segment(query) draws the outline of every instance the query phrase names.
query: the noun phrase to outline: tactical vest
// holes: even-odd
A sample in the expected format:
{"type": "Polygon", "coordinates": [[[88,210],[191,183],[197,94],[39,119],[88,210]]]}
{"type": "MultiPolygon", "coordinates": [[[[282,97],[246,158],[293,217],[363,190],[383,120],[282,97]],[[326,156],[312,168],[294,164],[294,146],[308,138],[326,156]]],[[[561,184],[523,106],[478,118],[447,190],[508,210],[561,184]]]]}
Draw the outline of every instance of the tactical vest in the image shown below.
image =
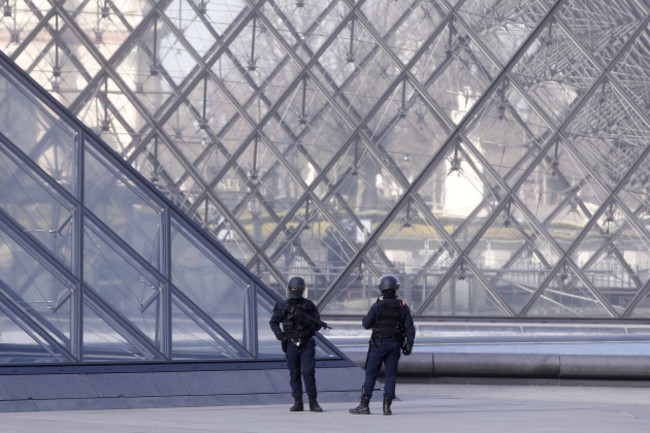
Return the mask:
{"type": "Polygon", "coordinates": [[[306,316],[309,314],[306,310],[306,302],[295,303],[290,300],[287,303],[287,310],[283,322],[283,333],[289,338],[306,338],[311,336],[311,330],[304,325],[302,321],[297,318],[302,314],[306,316]]]}
{"type": "Polygon", "coordinates": [[[373,328],[372,338],[380,337],[385,338],[398,336],[402,333],[401,326],[401,308],[403,305],[401,301],[397,302],[393,300],[381,300],[379,306],[378,317],[373,328]]]}

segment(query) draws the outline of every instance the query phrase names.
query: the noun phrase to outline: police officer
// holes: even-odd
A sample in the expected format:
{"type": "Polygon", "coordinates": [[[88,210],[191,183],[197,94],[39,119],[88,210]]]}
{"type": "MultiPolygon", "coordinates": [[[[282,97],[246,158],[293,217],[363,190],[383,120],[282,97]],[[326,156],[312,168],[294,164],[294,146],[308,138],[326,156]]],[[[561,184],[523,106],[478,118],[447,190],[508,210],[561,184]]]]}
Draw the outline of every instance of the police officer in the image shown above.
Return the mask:
{"type": "Polygon", "coordinates": [[[362,389],[360,405],[349,411],[353,414],[370,414],[369,404],[377,378],[383,363],[385,366],[385,377],[383,407],[383,415],[392,415],[391,404],[395,396],[395,386],[399,359],[401,354],[410,355],[412,350],[415,334],[414,323],[408,306],[397,297],[397,291],[400,285],[398,279],[392,275],[385,275],[380,278],[379,287],[382,297],[370,309],[362,321],[362,326],[366,329],[372,329],[367,357],[365,379],[362,389]]]}
{"type": "Polygon", "coordinates": [[[309,398],[309,410],[315,412],[322,412],[323,410],[317,402],[317,392],[315,376],[315,346],[314,335],[325,323],[320,321],[320,316],[317,308],[313,302],[303,297],[305,282],[303,278],[297,276],[290,279],[288,284],[289,298],[275,305],[269,324],[277,339],[282,341],[282,346],[285,353],[290,374],[290,382],[294,404],[289,411],[304,411],[301,373],[304,380],[306,392],[309,398]]]}

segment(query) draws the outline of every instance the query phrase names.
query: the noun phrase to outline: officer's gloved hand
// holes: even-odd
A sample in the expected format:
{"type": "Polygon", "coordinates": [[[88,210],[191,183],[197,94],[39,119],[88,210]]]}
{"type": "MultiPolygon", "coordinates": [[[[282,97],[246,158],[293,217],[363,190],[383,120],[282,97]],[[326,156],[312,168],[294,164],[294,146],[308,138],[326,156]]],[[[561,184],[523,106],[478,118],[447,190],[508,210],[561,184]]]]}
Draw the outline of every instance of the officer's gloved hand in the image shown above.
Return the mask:
{"type": "Polygon", "coordinates": [[[405,344],[402,349],[402,353],[406,356],[410,355],[412,351],[412,345],[406,344],[405,344]]]}
{"type": "Polygon", "coordinates": [[[279,331],[275,333],[275,337],[279,340],[281,341],[284,340],[285,337],[283,332],[279,331]]]}

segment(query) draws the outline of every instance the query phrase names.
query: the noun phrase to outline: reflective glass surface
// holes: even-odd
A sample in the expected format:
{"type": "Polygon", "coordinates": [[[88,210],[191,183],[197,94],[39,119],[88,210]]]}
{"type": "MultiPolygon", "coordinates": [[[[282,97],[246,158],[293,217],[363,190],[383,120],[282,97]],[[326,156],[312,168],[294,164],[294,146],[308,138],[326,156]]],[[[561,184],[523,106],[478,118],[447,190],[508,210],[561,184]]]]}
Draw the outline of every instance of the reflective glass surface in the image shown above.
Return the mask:
{"type": "MultiPolygon", "coordinates": [[[[0,118],[0,304],[0,365],[122,363],[194,361],[219,361],[284,360],[284,356],[268,325],[271,309],[279,297],[237,261],[96,136],[12,64],[6,56],[0,54],[0,105],[6,111],[0,118]]],[[[341,354],[319,336],[319,359],[341,359],[341,354]]]]}
{"type": "MultiPolygon", "coordinates": [[[[6,2],[0,34],[4,52],[169,199],[280,296],[292,274],[306,277],[311,297],[326,314],[359,315],[376,299],[378,276],[394,272],[402,282],[401,295],[419,317],[555,318],[612,320],[648,318],[649,233],[647,196],[650,119],[648,51],[650,8],[646,2],[617,0],[465,0],[449,1],[335,0],[319,1],[269,0],[193,0],[27,3],[6,2]]],[[[92,205],[107,230],[122,238],[157,271],[165,275],[163,215],[156,202],[138,194],[99,157],[95,182],[113,185],[122,192],[111,212],[92,205]],[[141,225],[125,227],[118,219],[131,214],[142,215],[141,225]]],[[[79,137],[47,108],[35,111],[28,132],[16,127],[28,121],[20,103],[16,109],[1,108],[17,146],[75,197],[76,175],[65,142],[78,147],[79,137]]],[[[231,277],[213,294],[194,287],[202,279],[186,263],[173,272],[178,290],[220,317],[251,304],[251,289],[231,277]],[[219,289],[231,295],[221,312],[219,289]]],[[[248,339],[249,327],[232,318],[225,327],[241,345],[248,339]]],[[[194,257],[199,248],[187,237],[174,253],[194,257]]],[[[205,272],[223,272],[208,256],[192,265],[205,272]]],[[[9,84],[2,91],[18,103],[26,97],[9,84]]]]}

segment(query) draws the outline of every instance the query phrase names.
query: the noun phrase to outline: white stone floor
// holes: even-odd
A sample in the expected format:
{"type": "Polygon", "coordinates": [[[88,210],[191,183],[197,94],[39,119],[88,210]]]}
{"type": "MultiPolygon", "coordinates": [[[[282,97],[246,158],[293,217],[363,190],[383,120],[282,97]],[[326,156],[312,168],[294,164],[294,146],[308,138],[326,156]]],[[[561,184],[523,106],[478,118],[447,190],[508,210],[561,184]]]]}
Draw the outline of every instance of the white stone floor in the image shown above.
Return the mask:
{"type": "Polygon", "coordinates": [[[409,384],[397,383],[398,399],[393,404],[393,416],[382,416],[381,396],[376,394],[371,404],[372,415],[350,415],[347,410],[357,404],[343,403],[323,403],[324,413],[289,413],[287,404],[255,406],[235,406],[109,410],[90,410],[0,413],[0,431],[8,433],[60,432],[71,433],[198,433],[202,432],[237,433],[262,432],[266,433],[317,432],[340,433],[389,432],[393,433],[440,432],[505,432],[550,433],[554,432],[619,433],[650,433],[650,388],[638,386],[623,387],[617,386],[502,385],[409,384]]]}

